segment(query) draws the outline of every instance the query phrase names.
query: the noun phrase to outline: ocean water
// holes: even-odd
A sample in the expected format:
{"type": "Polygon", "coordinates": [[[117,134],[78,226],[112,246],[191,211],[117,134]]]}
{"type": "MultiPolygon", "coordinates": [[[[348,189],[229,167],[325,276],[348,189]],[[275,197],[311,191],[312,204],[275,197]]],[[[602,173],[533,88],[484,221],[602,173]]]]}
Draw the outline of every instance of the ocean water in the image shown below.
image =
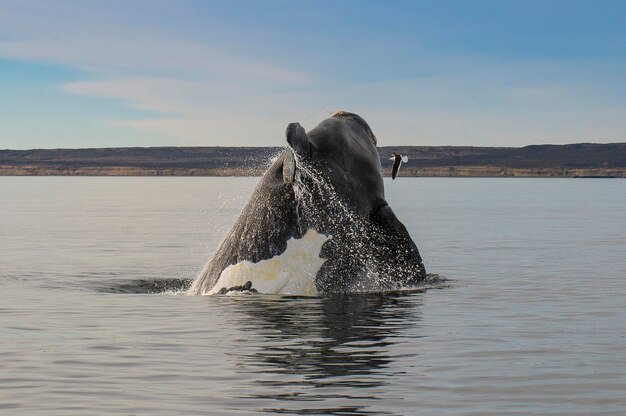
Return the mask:
{"type": "Polygon", "coordinates": [[[0,177],[0,415],[219,415],[223,414],[448,415],[626,415],[626,180],[571,179],[511,179],[403,178],[386,182],[387,199],[417,243],[428,271],[449,279],[446,287],[415,293],[378,294],[309,298],[269,296],[207,297],[155,293],[199,272],[251,193],[258,178],[148,178],[0,177]]]}

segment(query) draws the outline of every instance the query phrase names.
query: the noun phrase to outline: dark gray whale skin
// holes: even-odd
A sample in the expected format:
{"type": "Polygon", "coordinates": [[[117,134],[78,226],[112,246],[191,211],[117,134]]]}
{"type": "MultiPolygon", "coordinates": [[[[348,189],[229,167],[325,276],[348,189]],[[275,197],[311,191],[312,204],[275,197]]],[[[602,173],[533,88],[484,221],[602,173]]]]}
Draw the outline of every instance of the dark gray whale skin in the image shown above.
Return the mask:
{"type": "Polygon", "coordinates": [[[405,227],[397,218],[385,199],[381,165],[376,146],[376,138],[367,123],[355,113],[338,112],[307,133],[298,123],[291,123],[286,130],[288,147],[264,174],[245,207],[226,237],[190,290],[197,295],[212,290],[224,269],[245,260],[255,263],[279,255],[285,251],[289,238],[301,238],[308,228],[333,237],[323,245],[320,257],[327,259],[315,278],[319,293],[342,293],[350,290],[356,280],[363,277],[367,269],[376,271],[390,287],[418,285],[427,275],[418,250],[405,227]],[[313,207],[308,207],[308,214],[299,206],[289,170],[294,151],[301,162],[311,167],[333,188],[343,208],[329,200],[329,195],[313,195],[313,207]],[[350,210],[350,218],[346,218],[345,206],[350,210]]]}

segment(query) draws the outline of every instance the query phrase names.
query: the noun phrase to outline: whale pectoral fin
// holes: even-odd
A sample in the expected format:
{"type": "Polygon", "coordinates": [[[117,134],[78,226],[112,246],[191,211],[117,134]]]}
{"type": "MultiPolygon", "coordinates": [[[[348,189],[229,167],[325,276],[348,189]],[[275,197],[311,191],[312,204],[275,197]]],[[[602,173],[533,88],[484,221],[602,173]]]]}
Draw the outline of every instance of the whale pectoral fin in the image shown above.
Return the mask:
{"type": "Polygon", "coordinates": [[[298,123],[294,122],[289,124],[286,129],[286,138],[289,145],[298,155],[306,156],[310,156],[311,147],[306,132],[302,126],[298,123]]]}
{"type": "Polygon", "coordinates": [[[379,229],[374,237],[377,241],[377,246],[380,247],[380,254],[384,262],[398,262],[400,267],[393,267],[390,269],[396,272],[400,271],[404,276],[397,276],[407,283],[415,283],[425,278],[426,272],[420,255],[416,245],[410,236],[405,226],[396,216],[391,207],[385,204],[376,210],[372,216],[372,222],[379,229]]]}

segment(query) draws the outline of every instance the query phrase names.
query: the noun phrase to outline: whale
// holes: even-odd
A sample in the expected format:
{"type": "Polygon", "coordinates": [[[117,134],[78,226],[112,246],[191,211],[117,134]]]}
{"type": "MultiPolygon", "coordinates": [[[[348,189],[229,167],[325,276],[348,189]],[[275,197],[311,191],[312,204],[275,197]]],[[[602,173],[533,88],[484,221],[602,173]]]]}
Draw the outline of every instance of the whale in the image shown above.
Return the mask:
{"type": "Polygon", "coordinates": [[[313,296],[336,293],[391,290],[417,286],[426,279],[426,271],[417,246],[386,200],[381,165],[377,147],[377,139],[367,122],[357,114],[340,110],[307,132],[299,123],[289,123],[285,133],[287,145],[261,178],[227,235],[189,288],[188,293],[194,295],[227,294],[244,290],[248,292],[313,296]]]}

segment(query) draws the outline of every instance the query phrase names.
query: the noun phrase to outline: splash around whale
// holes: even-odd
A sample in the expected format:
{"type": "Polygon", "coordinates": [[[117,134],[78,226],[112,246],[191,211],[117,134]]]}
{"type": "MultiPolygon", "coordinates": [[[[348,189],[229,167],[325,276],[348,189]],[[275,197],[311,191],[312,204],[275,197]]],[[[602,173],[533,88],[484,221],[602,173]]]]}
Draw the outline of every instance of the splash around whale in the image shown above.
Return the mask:
{"type": "Polygon", "coordinates": [[[427,280],[425,268],[416,245],[385,199],[381,164],[376,147],[377,140],[369,126],[359,115],[339,111],[308,132],[298,123],[290,123],[286,130],[287,147],[263,176],[237,220],[210,260],[188,290],[188,294],[205,295],[243,293],[265,293],[312,296],[324,294],[393,290],[409,287],[418,287],[427,280]]]}

